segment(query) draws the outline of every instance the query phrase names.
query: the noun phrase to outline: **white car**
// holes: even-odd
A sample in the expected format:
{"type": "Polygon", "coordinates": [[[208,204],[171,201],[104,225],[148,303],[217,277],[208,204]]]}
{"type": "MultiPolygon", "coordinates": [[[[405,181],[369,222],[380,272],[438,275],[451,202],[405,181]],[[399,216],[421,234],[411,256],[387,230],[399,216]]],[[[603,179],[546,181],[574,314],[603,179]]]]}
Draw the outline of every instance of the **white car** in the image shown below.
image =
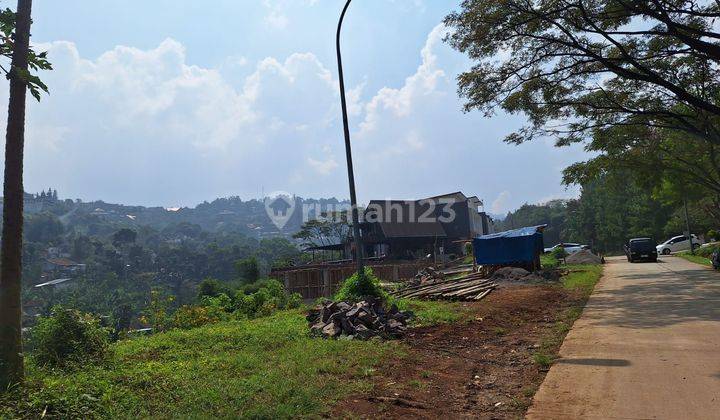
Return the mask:
{"type": "MultiPolygon", "coordinates": [[[[687,236],[683,235],[679,235],[669,239],[656,247],[658,254],[667,255],[673,252],[681,251],[690,250],[690,240],[687,236]]],[[[702,243],[693,233],[692,238],[692,245],[693,249],[698,248],[702,243]]]]}
{"type": "Polygon", "coordinates": [[[549,248],[545,248],[544,251],[545,253],[549,253],[553,251],[558,248],[563,248],[567,254],[572,254],[579,251],[583,249],[587,249],[591,248],[587,245],[583,245],[576,243],[559,243],[549,248]]]}

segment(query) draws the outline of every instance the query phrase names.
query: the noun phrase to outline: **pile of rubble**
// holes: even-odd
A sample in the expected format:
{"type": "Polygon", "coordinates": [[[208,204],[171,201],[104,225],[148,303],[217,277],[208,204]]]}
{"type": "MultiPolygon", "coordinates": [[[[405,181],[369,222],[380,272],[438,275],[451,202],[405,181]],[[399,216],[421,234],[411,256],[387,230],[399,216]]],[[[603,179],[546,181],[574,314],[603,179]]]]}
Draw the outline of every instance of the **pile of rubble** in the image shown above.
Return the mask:
{"type": "Polygon", "coordinates": [[[357,339],[366,340],[373,337],[390,338],[399,338],[407,331],[407,320],[413,317],[413,313],[409,311],[402,312],[393,304],[387,311],[380,300],[370,298],[354,304],[346,302],[326,302],[310,310],[306,318],[310,326],[311,334],[326,338],[338,338],[342,336],[351,339],[357,339]]]}
{"type": "Polygon", "coordinates": [[[408,282],[410,286],[416,286],[435,283],[444,280],[445,276],[444,273],[431,266],[419,270],[415,277],[408,282]]]}

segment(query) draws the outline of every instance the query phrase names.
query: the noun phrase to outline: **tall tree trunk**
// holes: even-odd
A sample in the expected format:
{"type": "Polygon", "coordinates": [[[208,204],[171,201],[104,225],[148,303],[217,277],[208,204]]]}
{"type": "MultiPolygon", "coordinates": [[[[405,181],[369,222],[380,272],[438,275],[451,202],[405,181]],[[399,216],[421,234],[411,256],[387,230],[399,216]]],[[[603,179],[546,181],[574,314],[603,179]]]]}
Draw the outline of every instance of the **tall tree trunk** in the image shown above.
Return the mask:
{"type": "Polygon", "coordinates": [[[24,198],[23,177],[23,165],[25,110],[27,86],[22,74],[27,72],[32,0],[18,0],[14,48],[10,73],[10,89],[6,139],[3,198],[3,226],[0,265],[0,391],[22,381],[24,374],[21,328],[21,292],[23,203],[24,198]]]}

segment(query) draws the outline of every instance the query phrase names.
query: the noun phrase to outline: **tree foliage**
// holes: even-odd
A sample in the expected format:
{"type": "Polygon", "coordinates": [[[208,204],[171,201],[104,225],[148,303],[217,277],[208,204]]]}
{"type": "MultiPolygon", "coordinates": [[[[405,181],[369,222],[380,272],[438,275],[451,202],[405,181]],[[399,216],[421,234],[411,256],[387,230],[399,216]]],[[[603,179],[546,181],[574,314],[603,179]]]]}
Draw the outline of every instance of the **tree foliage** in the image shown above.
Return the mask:
{"type": "Polygon", "coordinates": [[[720,2],[705,0],[465,0],[460,11],[446,17],[446,23],[455,29],[448,42],[475,61],[474,66],[459,77],[459,92],[467,99],[466,110],[478,109],[490,114],[498,109],[528,115],[529,124],[508,136],[505,141],[518,144],[540,136],[552,136],[559,147],[582,141],[594,157],[566,168],[563,182],[587,185],[613,172],[633,173],[639,186],[656,193],[667,191],[668,182],[674,184],[674,194],[690,200],[695,195],[720,197],[720,161],[717,156],[720,145],[720,36],[715,22],[720,15],[720,2]]]}
{"type": "MultiPolygon", "coordinates": [[[[35,99],[40,101],[41,96],[40,91],[49,92],[48,88],[37,75],[34,74],[30,71],[48,70],[52,70],[52,66],[47,57],[47,52],[37,52],[31,47],[28,54],[28,61],[29,69],[19,69],[9,66],[0,64],[0,68],[9,79],[11,76],[11,72],[16,72],[26,83],[28,88],[35,99]]],[[[16,22],[16,13],[8,8],[0,9],[0,56],[10,60],[14,50],[14,37],[16,22]]]]}

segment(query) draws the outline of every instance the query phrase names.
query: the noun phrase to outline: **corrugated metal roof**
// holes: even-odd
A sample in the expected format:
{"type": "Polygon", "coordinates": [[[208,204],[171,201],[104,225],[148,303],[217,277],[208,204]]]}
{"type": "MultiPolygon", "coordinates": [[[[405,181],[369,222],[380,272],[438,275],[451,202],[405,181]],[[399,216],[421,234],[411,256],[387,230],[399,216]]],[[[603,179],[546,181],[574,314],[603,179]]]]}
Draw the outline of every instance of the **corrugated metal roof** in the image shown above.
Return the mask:
{"type": "Polygon", "coordinates": [[[48,286],[52,286],[64,283],[68,281],[72,280],[72,278],[64,278],[60,279],[57,279],[44,283],[33,286],[36,288],[40,288],[48,286]]]}

